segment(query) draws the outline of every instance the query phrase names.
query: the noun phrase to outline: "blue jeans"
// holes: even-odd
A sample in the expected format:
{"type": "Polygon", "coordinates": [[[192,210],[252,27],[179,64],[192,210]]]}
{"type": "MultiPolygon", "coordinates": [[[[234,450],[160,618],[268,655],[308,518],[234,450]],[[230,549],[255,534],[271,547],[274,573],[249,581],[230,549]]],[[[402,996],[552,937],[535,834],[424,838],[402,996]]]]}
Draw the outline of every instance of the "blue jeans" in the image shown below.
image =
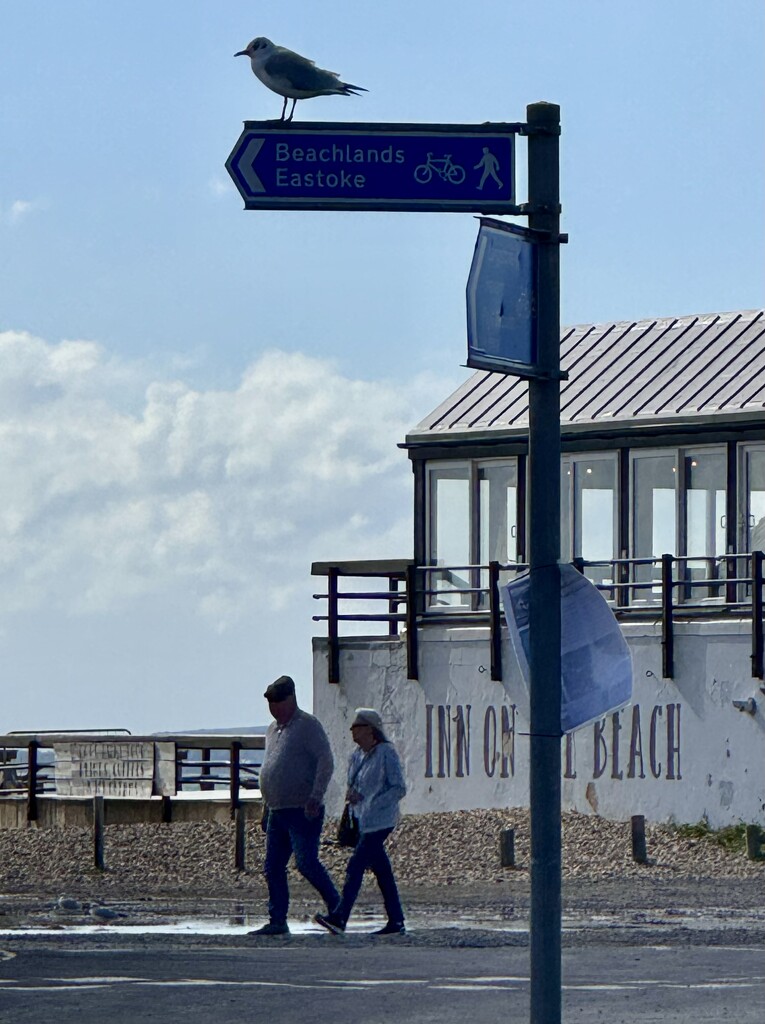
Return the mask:
{"type": "Polygon", "coordinates": [[[394,829],[388,828],[371,832],[362,832],[358,844],[348,862],[342,896],[332,915],[344,924],[348,919],[361,887],[364,874],[367,869],[371,870],[375,876],[383,898],[388,921],[395,924],[404,924],[404,915],[390,861],[384,847],[384,842],[394,829]]]}
{"type": "Polygon", "coordinates": [[[289,891],[287,877],[287,866],[293,851],[298,870],[318,891],[331,911],[338,902],[339,896],[330,876],[318,858],[319,844],[324,817],[324,807],[314,819],[307,818],[302,808],[270,809],[266,837],[266,853],[264,870],[269,892],[269,917],[271,922],[278,924],[286,923],[289,905],[289,891]]]}

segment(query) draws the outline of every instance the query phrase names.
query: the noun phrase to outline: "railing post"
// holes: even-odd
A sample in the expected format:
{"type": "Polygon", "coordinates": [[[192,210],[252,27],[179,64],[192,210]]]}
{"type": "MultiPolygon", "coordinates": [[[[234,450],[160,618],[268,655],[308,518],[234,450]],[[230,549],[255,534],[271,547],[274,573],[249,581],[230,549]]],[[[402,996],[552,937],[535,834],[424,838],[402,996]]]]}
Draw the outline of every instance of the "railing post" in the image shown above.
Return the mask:
{"type": "MultiPolygon", "coordinates": [[[[202,748],[202,758],[201,777],[210,777],[210,767],[209,762],[211,759],[211,749],[207,748],[202,748]]],[[[210,781],[200,781],[200,791],[208,791],[214,789],[213,783],[210,781]]]]}
{"type": "Polygon", "coordinates": [[[235,820],[237,810],[239,806],[240,770],[240,760],[241,742],[235,740],[230,743],[230,812],[231,820],[235,820]]]}
{"type": "MultiPolygon", "coordinates": [[[[389,615],[396,615],[399,605],[399,599],[396,597],[389,598],[388,605],[389,615]]],[[[391,619],[388,626],[388,636],[394,636],[398,635],[398,621],[391,619]]],[[[389,592],[398,592],[398,577],[388,577],[388,586],[389,592]]]]}
{"type": "Polygon", "coordinates": [[[38,764],[37,751],[38,753],[39,743],[33,740],[28,743],[28,778],[27,807],[27,821],[36,821],[38,817],[37,790],[38,764]]]}
{"type": "Polygon", "coordinates": [[[490,561],[489,566],[489,598],[490,620],[490,643],[491,677],[492,681],[502,681],[502,645],[499,585],[499,561],[490,561]]]}
{"type": "Polygon", "coordinates": [[[661,572],[662,588],[662,649],[663,663],[662,670],[664,678],[674,678],[674,643],[673,620],[673,555],[665,553],[662,557],[662,568],[661,572]]]}
{"type": "Polygon", "coordinates": [[[340,680],[339,664],[338,619],[338,580],[339,570],[335,567],[329,567],[328,572],[328,683],[333,684],[338,684],[340,680]]]}
{"type": "Polygon", "coordinates": [[[763,650],[763,551],[752,551],[751,556],[752,582],[752,652],[751,656],[752,668],[752,677],[760,679],[765,678],[763,650]]]}
{"type": "Polygon", "coordinates": [[[726,572],[726,603],[733,604],[738,600],[739,584],[730,581],[738,577],[738,558],[734,555],[725,558],[726,572]]]}
{"type": "Polygon", "coordinates": [[[406,566],[406,618],[407,634],[406,638],[407,654],[407,679],[419,680],[418,661],[417,608],[417,566],[412,563],[406,566]]]}
{"type": "MultiPolygon", "coordinates": [[[[615,571],[614,575],[618,583],[627,585],[630,581],[630,563],[626,561],[627,555],[625,550],[621,559],[616,562],[614,566],[615,571]]],[[[631,603],[630,596],[630,589],[626,586],[620,586],[616,592],[616,603],[618,607],[626,607],[631,603]]]]}

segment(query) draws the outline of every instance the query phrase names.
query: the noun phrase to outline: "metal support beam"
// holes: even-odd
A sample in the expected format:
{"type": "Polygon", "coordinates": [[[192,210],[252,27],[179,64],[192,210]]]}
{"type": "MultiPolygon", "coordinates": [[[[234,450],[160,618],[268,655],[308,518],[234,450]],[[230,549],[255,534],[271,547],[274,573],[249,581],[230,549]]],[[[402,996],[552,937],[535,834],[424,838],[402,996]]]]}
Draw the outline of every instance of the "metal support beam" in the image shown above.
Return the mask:
{"type": "Polygon", "coordinates": [[[673,589],[673,556],[665,552],[662,556],[662,568],[661,572],[662,584],[661,592],[662,608],[662,654],[663,658],[662,673],[664,678],[674,678],[674,656],[673,589]]]}
{"type": "Polygon", "coordinates": [[[765,679],[763,645],[763,551],[752,551],[752,652],[751,657],[753,678],[765,679]]]}
{"type": "MultiPolygon", "coordinates": [[[[561,737],[560,576],[558,562],[560,555],[560,280],[559,243],[538,245],[537,324],[537,364],[546,376],[529,380],[529,537],[530,595],[529,622],[530,662],[530,752],[531,888],[530,946],[531,969],[530,1024],[561,1024],[561,737]]],[[[559,238],[560,214],[559,163],[560,108],[556,104],[538,103],[526,107],[529,127],[528,158],[529,227],[559,238]]]]}
{"type": "Polygon", "coordinates": [[[407,566],[406,573],[406,623],[407,675],[409,680],[419,680],[418,656],[417,609],[418,598],[417,589],[418,572],[416,564],[412,563],[407,566]]]}
{"type": "Polygon", "coordinates": [[[492,681],[502,681],[502,642],[499,585],[499,561],[490,561],[489,566],[489,597],[490,619],[490,664],[492,681]]]}
{"type": "Polygon", "coordinates": [[[339,642],[338,619],[338,580],[339,572],[336,567],[330,567],[327,574],[328,578],[328,683],[338,685],[340,676],[339,671],[339,642]]]}

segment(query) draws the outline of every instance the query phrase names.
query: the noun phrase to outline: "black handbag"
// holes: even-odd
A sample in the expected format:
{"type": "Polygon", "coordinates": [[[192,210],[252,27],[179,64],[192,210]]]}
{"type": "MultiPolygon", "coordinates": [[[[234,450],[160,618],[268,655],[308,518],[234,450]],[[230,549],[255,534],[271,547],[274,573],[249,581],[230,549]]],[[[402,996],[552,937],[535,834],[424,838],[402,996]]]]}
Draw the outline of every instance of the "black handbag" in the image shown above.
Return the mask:
{"type": "Polygon", "coordinates": [[[351,814],[350,805],[346,802],[337,829],[337,841],[340,846],[350,848],[355,848],[359,840],[359,831],[358,820],[351,814]]]}

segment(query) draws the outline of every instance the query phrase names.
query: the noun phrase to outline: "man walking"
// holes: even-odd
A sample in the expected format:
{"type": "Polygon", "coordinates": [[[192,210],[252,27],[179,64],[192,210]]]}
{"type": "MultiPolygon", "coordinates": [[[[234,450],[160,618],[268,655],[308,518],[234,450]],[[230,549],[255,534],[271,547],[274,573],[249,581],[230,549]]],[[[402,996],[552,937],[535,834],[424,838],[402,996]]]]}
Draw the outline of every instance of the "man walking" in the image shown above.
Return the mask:
{"type": "Polygon", "coordinates": [[[268,810],[264,872],[269,890],[269,921],[251,934],[276,936],[290,934],[287,920],[289,901],[287,866],[293,851],[298,870],[318,890],[331,913],[339,902],[339,894],[318,854],[324,815],[324,795],[333,771],[333,760],[327,736],[319,720],[299,708],[296,701],[294,680],[288,676],[282,676],[269,685],[264,695],[274,720],[267,729],[264,761],[260,773],[261,794],[268,810]]]}

